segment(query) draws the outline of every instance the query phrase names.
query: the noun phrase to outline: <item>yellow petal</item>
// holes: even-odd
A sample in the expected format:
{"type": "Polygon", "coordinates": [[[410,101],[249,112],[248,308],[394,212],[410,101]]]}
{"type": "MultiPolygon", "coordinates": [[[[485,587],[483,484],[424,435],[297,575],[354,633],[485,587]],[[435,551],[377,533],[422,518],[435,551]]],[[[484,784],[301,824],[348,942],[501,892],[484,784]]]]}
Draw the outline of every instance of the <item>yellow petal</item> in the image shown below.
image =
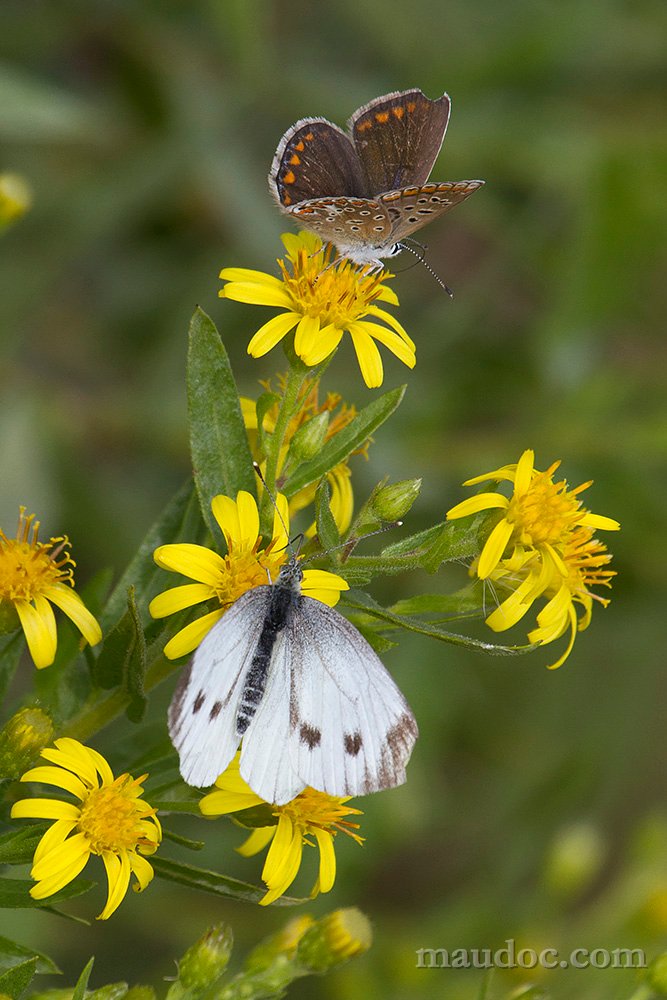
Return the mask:
{"type": "Polygon", "coordinates": [[[597,529],[608,530],[620,530],[620,523],[612,518],[587,512],[580,524],[597,529]]]}
{"type": "Polygon", "coordinates": [[[156,596],[149,604],[148,610],[152,617],[156,619],[165,617],[212,598],[216,594],[209,584],[195,583],[172,588],[156,596]]]}
{"type": "Polygon", "coordinates": [[[36,864],[55,847],[63,842],[71,832],[77,825],[76,821],[57,820],[49,827],[40,840],[35,851],[33,858],[33,864],[36,864]]]}
{"type": "Polygon", "coordinates": [[[102,857],[106,871],[109,885],[107,901],[103,909],[96,919],[101,920],[108,919],[121,903],[128,889],[131,870],[128,858],[127,852],[123,852],[119,857],[109,852],[103,852],[102,857]]]}
{"type": "Polygon", "coordinates": [[[150,883],[154,876],[154,870],[150,863],[143,857],[135,852],[129,851],[128,856],[130,867],[137,880],[137,884],[133,886],[135,891],[142,892],[150,883]]]}
{"type": "Polygon", "coordinates": [[[282,281],[275,276],[258,270],[235,267],[228,267],[222,269],[219,275],[220,279],[231,282],[254,283],[264,284],[273,287],[282,288],[282,281]]]}
{"type": "Polygon", "coordinates": [[[394,316],[386,311],[376,306],[372,305],[367,308],[367,313],[376,317],[391,326],[394,330],[414,352],[416,351],[416,345],[402,325],[394,316]]]}
{"type": "Polygon", "coordinates": [[[500,494],[496,493],[480,493],[461,502],[449,510],[446,515],[446,519],[454,519],[471,515],[489,509],[507,509],[509,505],[508,499],[500,494]]]}
{"type": "Polygon", "coordinates": [[[302,840],[301,833],[293,827],[292,821],[284,814],[280,815],[275,836],[272,841],[262,873],[262,878],[270,889],[260,902],[260,905],[268,905],[285,892],[298,873],[302,855],[302,840]]]}
{"type": "Polygon", "coordinates": [[[42,756],[54,763],[67,768],[77,774],[93,787],[98,787],[98,772],[104,784],[110,784],[114,779],[113,773],[106,759],[95,750],[70,737],[62,737],[55,740],[55,749],[47,748],[42,751],[42,756]]]}
{"type": "Polygon", "coordinates": [[[318,828],[314,828],[314,834],[318,844],[320,853],[319,876],[319,891],[323,893],[330,891],[334,884],[336,873],[336,860],[333,842],[333,836],[328,832],[318,828]]]}
{"type": "Polygon", "coordinates": [[[248,282],[233,282],[225,286],[219,293],[220,297],[251,304],[281,307],[289,309],[292,305],[291,298],[279,280],[275,285],[262,281],[250,281],[248,282]]]}
{"type": "Polygon", "coordinates": [[[311,367],[319,364],[328,357],[338,346],[343,335],[343,329],[338,327],[333,324],[329,324],[319,330],[318,337],[311,350],[306,354],[301,356],[304,363],[311,367]]]}
{"type": "Polygon", "coordinates": [[[315,348],[318,342],[318,336],[321,326],[319,318],[306,315],[301,317],[297,326],[294,343],[294,349],[296,353],[302,360],[306,358],[309,352],[315,348]]]}
{"type": "Polygon", "coordinates": [[[61,767],[38,766],[24,773],[21,777],[21,781],[33,781],[56,786],[70,792],[81,800],[88,793],[88,788],[78,777],[61,767]]]}
{"type": "Polygon", "coordinates": [[[250,834],[243,844],[236,848],[237,853],[245,857],[250,857],[255,855],[265,848],[272,840],[276,832],[277,826],[255,828],[250,834]]]}
{"type": "Polygon", "coordinates": [[[16,801],[13,805],[10,814],[12,818],[30,818],[52,820],[78,821],[80,814],[79,808],[71,803],[55,799],[33,798],[16,801]]]}
{"type": "Polygon", "coordinates": [[[252,494],[243,490],[238,492],[236,501],[238,517],[239,534],[234,541],[245,551],[251,550],[257,542],[260,528],[259,515],[256,501],[252,494]]]}
{"type": "Polygon", "coordinates": [[[48,853],[43,854],[38,861],[33,863],[31,875],[36,881],[42,881],[55,875],[77,864],[82,856],[88,857],[90,853],[90,847],[88,839],[83,833],[77,833],[72,836],[54,845],[48,853]]]}
{"type": "Polygon", "coordinates": [[[79,856],[76,861],[64,869],[48,878],[42,880],[30,889],[30,896],[35,899],[43,899],[57,892],[76,878],[86,865],[90,854],[86,853],[79,856]]]}
{"type": "Polygon", "coordinates": [[[199,808],[202,814],[208,816],[219,816],[243,810],[264,803],[262,799],[254,793],[247,791],[230,791],[218,789],[202,797],[199,803],[199,808]]]}
{"type": "Polygon", "coordinates": [[[37,668],[41,669],[52,664],[56,654],[57,636],[55,619],[52,608],[41,595],[35,595],[35,606],[24,600],[15,600],[14,605],[20,620],[31,656],[37,668]]]}
{"type": "Polygon", "coordinates": [[[381,386],[383,379],[383,365],[379,350],[364,328],[358,323],[353,323],[349,328],[362,376],[367,386],[373,388],[381,386]]]}
{"type": "Polygon", "coordinates": [[[179,631],[165,646],[163,652],[168,659],[177,659],[193,651],[199,644],[212,627],[223,615],[223,608],[203,616],[179,631]]]}
{"type": "Polygon", "coordinates": [[[256,358],[263,356],[275,347],[284,336],[296,326],[300,318],[300,314],[289,311],[272,318],[259,329],[250,340],[247,349],[248,354],[256,358]]]}
{"type": "Polygon", "coordinates": [[[57,606],[66,614],[79,630],[90,645],[95,645],[102,640],[102,632],[98,622],[84,604],[79,595],[68,586],[59,582],[53,582],[45,593],[51,602],[57,606]]]}
{"type": "Polygon", "coordinates": [[[528,489],[532,480],[534,468],[534,451],[531,449],[526,449],[522,454],[517,465],[514,482],[514,496],[522,496],[528,489]]]}
{"type": "Polygon", "coordinates": [[[383,327],[375,323],[367,322],[363,320],[354,325],[358,327],[363,327],[370,336],[385,346],[403,363],[410,368],[414,368],[416,363],[415,350],[409,346],[403,339],[391,330],[387,330],[383,327]]]}
{"type": "Polygon", "coordinates": [[[494,527],[486,541],[479,558],[477,574],[480,579],[486,579],[493,571],[501,558],[513,532],[513,527],[507,520],[503,519],[494,527]]]}
{"type": "Polygon", "coordinates": [[[177,543],[160,546],[154,551],[154,560],[161,568],[181,574],[202,583],[215,587],[219,584],[220,576],[226,573],[226,566],[222,557],[206,547],[190,543],[177,543]]]}

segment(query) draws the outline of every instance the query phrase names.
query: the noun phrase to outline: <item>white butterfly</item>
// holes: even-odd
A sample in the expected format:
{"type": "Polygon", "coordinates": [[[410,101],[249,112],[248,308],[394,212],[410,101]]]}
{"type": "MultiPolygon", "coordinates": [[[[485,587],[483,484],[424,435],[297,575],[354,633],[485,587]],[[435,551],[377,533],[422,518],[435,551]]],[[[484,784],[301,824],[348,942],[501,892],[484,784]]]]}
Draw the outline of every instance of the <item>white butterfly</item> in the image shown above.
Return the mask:
{"type": "Polygon", "coordinates": [[[240,774],[254,792],[268,802],[285,804],[308,786],[334,796],[357,796],[404,783],[405,769],[418,734],[417,724],[408,704],[371,647],[354,626],[336,610],[299,592],[303,573],[294,556],[282,568],[275,584],[256,587],[242,595],[202,641],[175,693],[169,709],[169,734],[180,756],[180,771],[187,784],[210,786],[232,760],[242,739],[240,774]]]}

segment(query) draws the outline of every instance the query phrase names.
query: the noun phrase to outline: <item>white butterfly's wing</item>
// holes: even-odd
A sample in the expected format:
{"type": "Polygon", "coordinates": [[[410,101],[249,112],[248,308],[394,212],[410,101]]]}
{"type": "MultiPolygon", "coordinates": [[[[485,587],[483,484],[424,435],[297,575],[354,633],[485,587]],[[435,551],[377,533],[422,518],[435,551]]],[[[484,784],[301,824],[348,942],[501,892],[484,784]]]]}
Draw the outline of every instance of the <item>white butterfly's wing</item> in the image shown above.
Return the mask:
{"type": "Polygon", "coordinates": [[[392,787],[405,782],[405,767],[418,734],[417,724],[404,697],[369,644],[352,624],[337,612],[318,601],[302,596],[290,622],[277,638],[263,699],[244,738],[241,759],[241,774],[259,796],[282,805],[308,785],[334,796],[354,796],[392,787]]]}
{"type": "Polygon", "coordinates": [[[282,804],[288,802],[302,791],[307,782],[302,780],[294,768],[291,747],[291,728],[290,718],[293,711],[292,685],[293,639],[285,628],[276,638],[264,692],[255,714],[243,738],[240,762],[240,774],[255,792],[268,802],[282,804]]]}
{"type": "Polygon", "coordinates": [[[291,747],[295,770],[306,784],[335,796],[360,795],[402,784],[405,780],[405,768],[418,734],[417,723],[404,697],[374,651],[358,630],[338,612],[311,598],[303,597],[298,622],[293,622],[289,639],[292,650],[292,694],[291,747]]]}
{"type": "Polygon", "coordinates": [[[236,730],[236,717],[245,679],[254,654],[270,600],[270,586],[261,586],[245,592],[213,627],[196,650],[190,666],[178,686],[171,702],[168,717],[170,738],[179,753],[181,774],[188,784],[203,787],[211,785],[230,763],[241,739],[236,730]]]}

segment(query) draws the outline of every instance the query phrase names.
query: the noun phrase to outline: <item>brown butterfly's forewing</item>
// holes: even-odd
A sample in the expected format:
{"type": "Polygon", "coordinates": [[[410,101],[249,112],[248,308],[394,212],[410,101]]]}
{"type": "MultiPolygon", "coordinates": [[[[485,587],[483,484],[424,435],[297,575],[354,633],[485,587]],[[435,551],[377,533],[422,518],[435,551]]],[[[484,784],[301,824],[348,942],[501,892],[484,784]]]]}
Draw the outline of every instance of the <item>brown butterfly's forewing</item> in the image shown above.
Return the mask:
{"type": "Polygon", "coordinates": [[[293,206],[309,199],[333,196],[365,197],[368,193],[365,178],[355,149],[349,138],[341,129],[324,119],[302,119],[286,132],[276,151],[269,176],[269,187],[282,208],[290,211],[293,206]]]}
{"type": "Polygon", "coordinates": [[[451,104],[447,93],[436,100],[429,100],[418,88],[403,92],[390,94],[376,99],[358,109],[348,122],[348,128],[358,153],[372,195],[410,185],[420,186],[427,181],[443,142],[449,118],[451,104]]]}

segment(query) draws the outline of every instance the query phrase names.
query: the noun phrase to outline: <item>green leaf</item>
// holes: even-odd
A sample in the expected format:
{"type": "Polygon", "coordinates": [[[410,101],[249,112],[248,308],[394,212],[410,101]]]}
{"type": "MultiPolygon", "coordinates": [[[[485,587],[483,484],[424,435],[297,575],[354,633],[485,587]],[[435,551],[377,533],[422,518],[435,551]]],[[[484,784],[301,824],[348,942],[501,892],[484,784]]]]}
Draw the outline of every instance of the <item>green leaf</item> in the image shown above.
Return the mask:
{"type": "Polygon", "coordinates": [[[255,482],[251,456],[236,385],[226,351],[214,323],[199,307],[195,312],[190,325],[187,382],[191,452],[196,486],[203,517],[214,538],[221,539],[221,532],[211,512],[211,499],[222,492],[235,500],[238,491],[243,489],[255,495],[255,482]]]}
{"type": "Polygon", "coordinates": [[[477,585],[470,585],[464,589],[451,594],[422,594],[396,602],[389,609],[392,613],[400,615],[414,615],[425,614],[437,616],[439,620],[445,620],[458,619],[480,613],[482,609],[481,591],[477,585]]]}
{"type": "Polygon", "coordinates": [[[487,642],[447,631],[434,624],[430,624],[408,616],[398,615],[382,607],[366,594],[358,591],[349,591],[342,594],[341,601],[346,607],[363,612],[392,626],[433,638],[452,644],[497,655],[516,655],[526,653],[538,647],[534,644],[528,644],[520,646],[506,646],[487,642]]]}
{"type": "Polygon", "coordinates": [[[85,880],[77,880],[46,899],[36,900],[29,895],[29,891],[34,885],[34,881],[0,877],[0,908],[49,908],[62,901],[82,895],[89,891],[95,883],[85,880]]]}
{"type": "Polygon", "coordinates": [[[323,478],[319,484],[315,497],[315,506],[317,533],[320,544],[325,551],[336,549],[340,544],[340,535],[330,508],[330,497],[331,491],[327,479],[323,478]]]}
{"type": "Polygon", "coordinates": [[[258,397],[256,404],[257,430],[257,435],[258,449],[263,456],[266,456],[267,452],[266,432],[264,428],[264,418],[266,414],[273,406],[280,405],[282,397],[274,392],[265,392],[258,397]]]}
{"type": "Polygon", "coordinates": [[[0,835],[0,864],[26,864],[31,862],[36,848],[39,841],[48,828],[50,824],[46,823],[33,823],[28,826],[23,826],[0,835]]]}
{"type": "MultiPolygon", "coordinates": [[[[164,824],[162,827],[163,840],[168,840],[193,851],[199,851],[205,847],[205,841],[196,841],[178,834],[164,827],[164,824]]],[[[201,815],[201,814],[197,808],[197,814],[201,815]]]]}
{"type": "Polygon", "coordinates": [[[196,542],[202,538],[203,530],[196,493],[190,480],[172,499],[145,536],[137,552],[112,593],[100,617],[100,623],[105,634],[123,616],[127,608],[127,597],[130,586],[134,587],[137,604],[143,611],[142,620],[146,623],[151,621],[147,608],[149,599],[156,594],[166,579],[164,571],[155,565],[153,553],[158,546],[182,540],[196,542]]]}
{"type": "Polygon", "coordinates": [[[372,434],[399,407],[405,392],[405,385],[386,392],[362,409],[350,424],[334,435],[325,444],[316,457],[300,466],[289,478],[281,490],[289,498],[308,485],[319,480],[328,472],[366,442],[372,434]]]}
{"type": "Polygon", "coordinates": [[[36,974],[59,974],[61,970],[57,966],[49,957],[33,948],[29,948],[4,937],[0,936],[0,969],[12,968],[24,960],[34,958],[36,959],[36,974]]]}
{"type": "Polygon", "coordinates": [[[93,666],[93,677],[96,684],[105,689],[121,687],[128,696],[129,702],[126,713],[131,722],[140,722],[144,714],[147,701],[144,690],[144,680],[147,667],[146,644],[145,637],[135,596],[135,589],[132,585],[127,592],[127,610],[124,616],[106,637],[102,649],[93,666]]]}
{"type": "Polygon", "coordinates": [[[17,1000],[31,982],[36,972],[37,958],[33,957],[12,967],[0,975],[0,996],[5,995],[17,1000]]]}
{"type": "Polygon", "coordinates": [[[72,995],[72,1000],[84,1000],[86,994],[88,982],[94,961],[94,957],[89,960],[89,961],[83,970],[76,985],[72,995]]]}
{"type": "Polygon", "coordinates": [[[94,991],[86,993],[85,1000],[121,1000],[128,993],[129,987],[127,982],[117,982],[119,983],[109,984],[94,991]]]}
{"type": "Polygon", "coordinates": [[[0,704],[4,704],[7,692],[13,678],[22,654],[25,648],[24,635],[20,630],[11,634],[0,636],[0,704]]]}
{"type": "MultiPolygon", "coordinates": [[[[166,880],[215,895],[251,903],[258,903],[266,893],[266,889],[211,871],[195,867],[158,856],[154,856],[150,859],[156,875],[166,880]]],[[[305,900],[282,896],[272,905],[295,905],[305,900]]]]}

